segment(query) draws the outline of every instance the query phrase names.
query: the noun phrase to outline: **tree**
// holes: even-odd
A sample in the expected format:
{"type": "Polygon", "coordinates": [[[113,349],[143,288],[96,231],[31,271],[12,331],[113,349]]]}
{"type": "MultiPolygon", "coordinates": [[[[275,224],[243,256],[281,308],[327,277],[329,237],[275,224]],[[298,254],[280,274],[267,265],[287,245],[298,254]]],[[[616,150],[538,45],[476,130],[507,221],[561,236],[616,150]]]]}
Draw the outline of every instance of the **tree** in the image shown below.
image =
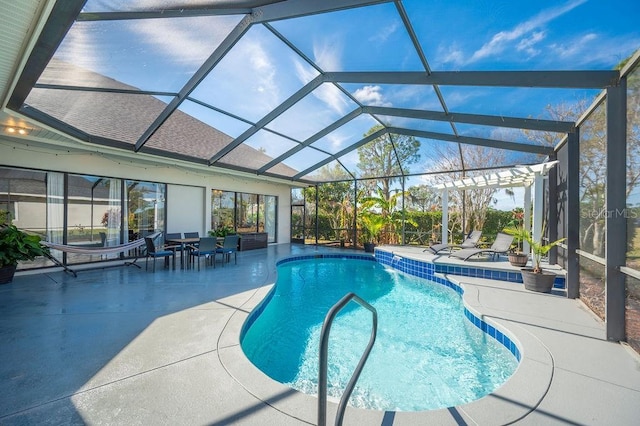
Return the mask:
{"type": "Polygon", "coordinates": [[[381,240],[384,242],[396,243],[397,232],[402,226],[403,220],[412,220],[404,218],[403,212],[399,207],[401,197],[407,195],[399,191],[394,192],[389,198],[385,198],[382,188],[377,188],[376,194],[361,199],[361,222],[366,221],[363,224],[373,223],[381,228],[377,231],[383,235],[373,236],[377,240],[381,240]],[[375,221],[372,221],[372,216],[375,216],[375,221]]]}
{"type": "MultiPolygon", "coordinates": [[[[353,222],[353,207],[354,205],[353,182],[342,180],[351,178],[337,162],[334,167],[328,166],[319,169],[318,176],[321,181],[328,182],[318,186],[318,211],[320,215],[326,216],[328,223],[332,230],[341,230],[339,235],[340,239],[349,240],[352,234],[347,230],[352,228],[353,222]]],[[[309,188],[308,193],[309,200],[315,200],[315,188],[309,188]]]]}
{"type": "Polygon", "coordinates": [[[435,208],[438,208],[439,204],[440,195],[437,193],[428,185],[422,185],[412,186],[407,191],[408,195],[405,202],[407,210],[414,210],[424,212],[431,211],[435,208]]]}
{"type": "MultiPolygon", "coordinates": [[[[389,201],[391,194],[391,188],[392,184],[400,180],[399,176],[411,165],[419,161],[420,156],[418,152],[420,148],[420,143],[414,136],[396,135],[386,134],[375,139],[361,147],[357,149],[359,160],[358,167],[364,176],[373,177],[377,178],[379,187],[382,191],[384,198],[389,201]]],[[[366,137],[382,129],[382,126],[378,125],[371,128],[364,136],[366,137]]]]}
{"type": "MultiPolygon", "coordinates": [[[[465,145],[460,151],[452,146],[439,154],[440,160],[435,169],[448,173],[434,176],[434,180],[441,182],[449,182],[469,177],[483,175],[488,172],[469,172],[463,170],[463,164],[460,154],[464,155],[464,168],[476,168],[504,164],[506,154],[502,151],[487,147],[472,145],[465,145]]],[[[451,216],[452,220],[451,228],[459,227],[465,235],[473,229],[483,230],[488,208],[495,203],[495,195],[498,190],[497,188],[478,188],[463,190],[449,190],[449,206],[459,212],[464,211],[464,216],[460,214],[451,216]]]]}
{"type": "MultiPolygon", "coordinates": [[[[358,167],[363,175],[373,177],[370,184],[362,181],[359,184],[359,189],[364,188],[369,197],[365,197],[365,206],[371,207],[375,205],[386,224],[384,231],[387,236],[393,229],[392,216],[397,205],[399,194],[393,194],[392,185],[400,180],[402,175],[406,172],[410,165],[419,161],[420,142],[412,136],[386,134],[375,139],[358,149],[359,162],[358,167]],[[371,205],[371,199],[378,200],[371,205]]],[[[382,126],[378,125],[371,128],[364,136],[369,136],[382,129],[382,126]]],[[[397,211],[393,216],[394,221],[398,216],[397,211]]]]}

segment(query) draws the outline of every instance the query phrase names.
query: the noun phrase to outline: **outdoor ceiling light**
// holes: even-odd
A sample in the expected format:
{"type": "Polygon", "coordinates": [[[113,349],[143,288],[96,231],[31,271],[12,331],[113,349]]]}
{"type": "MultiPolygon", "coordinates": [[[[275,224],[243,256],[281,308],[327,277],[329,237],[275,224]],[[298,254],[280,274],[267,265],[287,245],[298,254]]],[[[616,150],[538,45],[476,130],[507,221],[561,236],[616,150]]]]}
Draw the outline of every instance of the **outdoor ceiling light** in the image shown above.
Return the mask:
{"type": "Polygon", "coordinates": [[[9,125],[2,125],[3,128],[5,133],[12,135],[17,135],[24,136],[28,135],[31,131],[31,129],[25,127],[9,125]]]}

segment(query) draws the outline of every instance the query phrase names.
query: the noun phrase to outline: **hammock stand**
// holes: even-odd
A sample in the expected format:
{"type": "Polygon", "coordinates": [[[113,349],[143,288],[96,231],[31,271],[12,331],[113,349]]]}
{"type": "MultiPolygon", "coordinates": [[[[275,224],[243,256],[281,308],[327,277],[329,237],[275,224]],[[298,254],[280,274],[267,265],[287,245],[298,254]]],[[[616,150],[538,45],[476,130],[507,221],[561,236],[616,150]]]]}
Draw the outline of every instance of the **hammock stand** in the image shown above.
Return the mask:
{"type": "MultiPolygon", "coordinates": [[[[119,253],[127,251],[145,245],[145,239],[141,238],[131,242],[114,246],[100,247],[85,247],[74,245],[69,245],[46,242],[41,242],[42,245],[52,249],[58,250],[69,253],[96,255],[101,255],[119,253]]],[[[58,266],[63,268],[65,272],[72,274],[77,278],[77,273],[72,269],[65,265],[49,253],[44,255],[55,264],[58,266]]],[[[127,266],[135,266],[141,268],[136,262],[139,258],[138,254],[133,261],[128,261],[124,263],[127,266]]],[[[148,234],[148,237],[155,238],[161,233],[148,234]]]]}

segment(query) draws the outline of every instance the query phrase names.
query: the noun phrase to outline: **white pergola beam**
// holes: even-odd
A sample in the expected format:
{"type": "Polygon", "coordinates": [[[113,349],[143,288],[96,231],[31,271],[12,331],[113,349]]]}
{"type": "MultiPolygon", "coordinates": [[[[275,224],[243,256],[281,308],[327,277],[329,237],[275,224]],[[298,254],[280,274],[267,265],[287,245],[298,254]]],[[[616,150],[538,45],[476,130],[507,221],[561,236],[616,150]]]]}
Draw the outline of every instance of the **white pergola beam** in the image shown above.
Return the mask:
{"type": "Polygon", "coordinates": [[[462,190],[484,188],[509,187],[520,187],[533,184],[537,172],[544,176],[549,170],[557,164],[557,160],[545,163],[516,167],[508,170],[484,176],[472,177],[450,182],[446,182],[433,186],[434,190],[442,190],[446,188],[462,190]]]}
{"type": "MultiPolygon", "coordinates": [[[[461,180],[438,184],[432,188],[442,192],[442,241],[446,242],[448,238],[448,191],[452,189],[461,190],[479,189],[503,187],[525,187],[524,206],[524,220],[523,225],[524,229],[531,230],[533,241],[540,242],[542,237],[542,229],[544,213],[543,204],[544,177],[552,167],[556,165],[558,160],[544,163],[517,167],[489,175],[466,178],[461,180]],[[533,224],[530,224],[531,210],[533,206],[533,224]]],[[[522,247],[525,253],[531,250],[525,242],[522,247]]]]}

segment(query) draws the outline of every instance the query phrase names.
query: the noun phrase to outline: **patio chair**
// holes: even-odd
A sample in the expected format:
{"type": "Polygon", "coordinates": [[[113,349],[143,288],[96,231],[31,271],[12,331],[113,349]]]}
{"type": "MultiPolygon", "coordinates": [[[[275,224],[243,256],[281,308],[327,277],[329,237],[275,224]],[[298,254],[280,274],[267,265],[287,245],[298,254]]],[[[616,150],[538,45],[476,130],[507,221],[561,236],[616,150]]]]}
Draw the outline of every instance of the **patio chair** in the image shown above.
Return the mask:
{"type": "Polygon", "coordinates": [[[172,250],[177,251],[175,252],[180,252],[181,258],[182,261],[183,259],[183,244],[176,243],[170,241],[174,240],[178,240],[182,239],[182,234],[180,233],[165,233],[164,238],[165,243],[166,243],[172,246],[172,250]]]}
{"type": "Polygon", "coordinates": [[[216,237],[201,237],[197,245],[198,246],[191,246],[189,249],[189,255],[192,262],[197,257],[198,266],[198,270],[200,270],[200,258],[205,257],[205,259],[212,259],[215,264],[216,242],[216,237]]]}
{"type": "MultiPolygon", "coordinates": [[[[227,235],[224,239],[222,247],[217,247],[216,254],[222,254],[222,263],[224,267],[225,259],[228,263],[230,260],[230,255],[234,253],[235,263],[237,265],[237,253],[239,237],[238,235],[227,235]]],[[[215,267],[215,257],[214,259],[214,269],[215,267]]]]}
{"type": "Polygon", "coordinates": [[[498,233],[494,242],[489,248],[466,248],[454,251],[450,253],[449,257],[454,257],[466,260],[475,255],[484,254],[491,254],[493,261],[500,255],[508,252],[513,241],[514,237],[503,233],[498,233]]]}
{"type": "Polygon", "coordinates": [[[156,259],[160,257],[165,259],[165,267],[169,266],[169,256],[173,257],[173,267],[175,270],[175,250],[173,250],[173,246],[164,246],[160,248],[157,248],[154,242],[154,237],[145,237],[146,252],[145,263],[145,270],[148,270],[148,262],[149,258],[153,258],[153,272],[155,272],[156,259]]]}
{"type": "MultiPolygon", "coordinates": [[[[184,235],[185,238],[200,238],[199,233],[199,232],[195,231],[197,232],[185,232],[184,235]]],[[[193,247],[198,247],[199,242],[193,242],[195,243],[191,243],[186,249],[188,251],[193,247]]]]}
{"type": "Polygon", "coordinates": [[[483,231],[475,230],[469,234],[461,244],[453,244],[443,243],[431,245],[431,246],[422,251],[424,252],[429,251],[436,255],[441,251],[447,250],[451,250],[455,248],[463,249],[468,248],[475,248],[482,234],[483,231]]]}

